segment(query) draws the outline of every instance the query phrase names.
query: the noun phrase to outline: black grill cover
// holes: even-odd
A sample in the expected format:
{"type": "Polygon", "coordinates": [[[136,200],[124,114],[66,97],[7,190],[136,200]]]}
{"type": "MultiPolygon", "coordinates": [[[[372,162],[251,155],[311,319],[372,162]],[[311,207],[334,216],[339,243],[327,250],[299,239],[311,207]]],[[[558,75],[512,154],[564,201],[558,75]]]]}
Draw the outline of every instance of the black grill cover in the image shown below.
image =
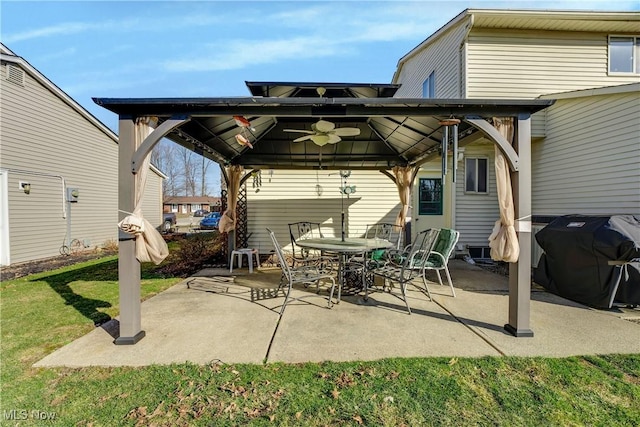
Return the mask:
{"type": "Polygon", "coordinates": [[[549,291],[566,298],[591,306],[601,308],[610,308],[614,302],[635,305],[640,304],[640,215],[593,216],[570,215],[557,218],[534,236],[544,252],[534,273],[534,281],[549,291]]]}

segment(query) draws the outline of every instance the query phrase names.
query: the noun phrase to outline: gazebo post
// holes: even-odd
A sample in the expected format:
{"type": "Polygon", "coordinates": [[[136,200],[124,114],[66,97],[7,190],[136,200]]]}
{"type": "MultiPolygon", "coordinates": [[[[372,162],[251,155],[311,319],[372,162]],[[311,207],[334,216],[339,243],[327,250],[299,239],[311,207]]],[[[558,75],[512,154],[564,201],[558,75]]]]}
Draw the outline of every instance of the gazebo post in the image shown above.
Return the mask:
{"type": "Polygon", "coordinates": [[[509,265],[509,323],[504,326],[505,330],[517,337],[533,337],[533,332],[530,328],[531,269],[531,175],[531,125],[530,114],[526,113],[517,116],[516,135],[515,144],[519,159],[519,171],[511,173],[512,188],[516,220],[515,225],[520,251],[518,261],[509,265]]]}
{"type": "MultiPolygon", "coordinates": [[[[141,328],[141,314],[140,283],[141,275],[140,264],[136,257],[136,243],[134,235],[119,231],[119,246],[118,271],[120,318],[119,323],[120,332],[114,343],[118,345],[131,345],[136,343],[144,337],[145,333],[141,328]]],[[[122,219],[135,209],[135,176],[132,171],[132,160],[136,150],[135,143],[135,123],[133,118],[120,116],[119,125],[118,192],[118,221],[122,219]]]]}

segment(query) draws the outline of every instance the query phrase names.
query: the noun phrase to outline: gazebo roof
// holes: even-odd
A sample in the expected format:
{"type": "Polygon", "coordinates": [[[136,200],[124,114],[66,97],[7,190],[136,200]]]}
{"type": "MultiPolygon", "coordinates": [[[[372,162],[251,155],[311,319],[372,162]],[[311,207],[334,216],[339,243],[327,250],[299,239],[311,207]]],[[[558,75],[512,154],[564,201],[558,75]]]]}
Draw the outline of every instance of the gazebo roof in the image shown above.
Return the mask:
{"type": "Polygon", "coordinates": [[[234,164],[256,169],[269,168],[278,169],[320,168],[333,169],[388,169],[396,165],[418,165],[439,155],[443,127],[439,123],[441,119],[456,118],[463,120],[459,130],[461,146],[475,138],[468,138],[478,130],[463,121],[467,119],[528,115],[552,105],[553,100],[455,99],[393,98],[398,85],[376,84],[246,82],[254,97],[184,98],[94,98],[94,102],[117,114],[122,118],[148,116],[156,116],[160,123],[168,119],[191,119],[172,130],[166,137],[221,164],[234,164]],[[293,142],[301,133],[285,132],[285,129],[308,130],[320,119],[334,123],[336,127],[356,127],[361,130],[359,136],[343,137],[339,143],[319,146],[308,140],[304,142],[293,142]],[[242,132],[254,147],[239,145],[235,136],[242,132]],[[240,128],[233,116],[241,116],[249,121],[250,128],[240,128]],[[313,92],[318,93],[318,87],[324,96],[308,96],[313,92]]]}

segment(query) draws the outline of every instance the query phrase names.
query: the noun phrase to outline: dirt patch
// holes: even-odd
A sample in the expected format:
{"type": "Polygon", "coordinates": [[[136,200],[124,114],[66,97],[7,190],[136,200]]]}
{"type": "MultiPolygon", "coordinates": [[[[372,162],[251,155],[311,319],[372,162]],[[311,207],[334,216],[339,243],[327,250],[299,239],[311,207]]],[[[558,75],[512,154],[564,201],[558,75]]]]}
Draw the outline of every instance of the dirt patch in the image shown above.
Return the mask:
{"type": "Polygon", "coordinates": [[[16,264],[6,267],[2,267],[0,274],[1,281],[11,280],[32,274],[48,271],[86,261],[99,258],[117,254],[117,251],[109,251],[103,250],[99,251],[93,250],[72,254],[67,256],[63,255],[45,259],[16,264]]]}

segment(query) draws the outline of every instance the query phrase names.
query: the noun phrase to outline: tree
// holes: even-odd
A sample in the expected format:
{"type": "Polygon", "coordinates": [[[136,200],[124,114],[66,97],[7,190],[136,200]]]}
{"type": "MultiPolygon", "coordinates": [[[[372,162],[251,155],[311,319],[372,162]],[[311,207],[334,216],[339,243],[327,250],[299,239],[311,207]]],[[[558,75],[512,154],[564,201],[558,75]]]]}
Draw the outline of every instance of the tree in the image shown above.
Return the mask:
{"type": "Polygon", "coordinates": [[[151,156],[151,162],[162,172],[167,176],[163,188],[163,197],[174,196],[206,196],[219,194],[219,170],[210,167],[214,162],[201,156],[186,148],[164,138],[153,150],[151,156]],[[212,188],[209,192],[210,183],[212,188]]]}

